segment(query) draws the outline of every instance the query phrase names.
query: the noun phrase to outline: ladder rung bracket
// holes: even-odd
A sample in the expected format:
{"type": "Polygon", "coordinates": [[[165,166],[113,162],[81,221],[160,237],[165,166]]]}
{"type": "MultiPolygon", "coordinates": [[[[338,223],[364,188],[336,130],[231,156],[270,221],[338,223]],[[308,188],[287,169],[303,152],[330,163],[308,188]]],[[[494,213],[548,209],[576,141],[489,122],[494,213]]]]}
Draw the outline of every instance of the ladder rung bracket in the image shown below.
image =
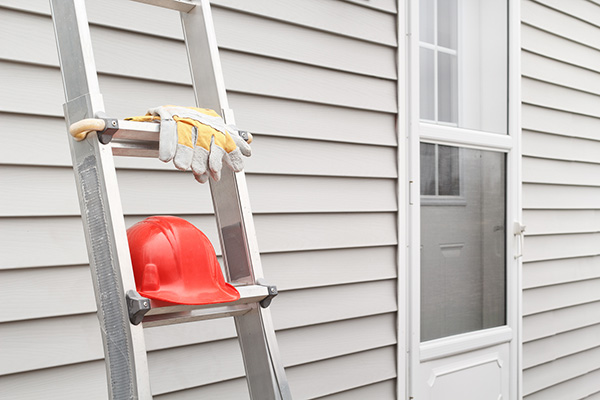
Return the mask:
{"type": "Polygon", "coordinates": [[[132,0],[134,1],[142,3],[161,7],[178,11],[187,13],[191,11],[196,5],[188,1],[182,0],[132,0]]]}
{"type": "Polygon", "coordinates": [[[258,303],[271,295],[268,286],[256,285],[249,285],[245,286],[237,286],[236,288],[240,294],[240,299],[234,302],[203,305],[171,305],[165,306],[159,302],[155,301],[151,302],[152,306],[151,310],[145,315],[143,322],[144,327],[150,327],[168,325],[203,320],[242,315],[250,311],[258,303]]]}
{"type": "Polygon", "coordinates": [[[113,140],[145,141],[155,142],[159,142],[160,124],[155,122],[142,122],[126,120],[118,120],[119,129],[115,133],[113,136],[113,140]]]}
{"type": "Polygon", "coordinates": [[[153,158],[158,158],[159,145],[160,124],[153,122],[142,122],[126,120],[118,120],[119,129],[114,134],[110,143],[114,156],[144,157],[153,158]]]}

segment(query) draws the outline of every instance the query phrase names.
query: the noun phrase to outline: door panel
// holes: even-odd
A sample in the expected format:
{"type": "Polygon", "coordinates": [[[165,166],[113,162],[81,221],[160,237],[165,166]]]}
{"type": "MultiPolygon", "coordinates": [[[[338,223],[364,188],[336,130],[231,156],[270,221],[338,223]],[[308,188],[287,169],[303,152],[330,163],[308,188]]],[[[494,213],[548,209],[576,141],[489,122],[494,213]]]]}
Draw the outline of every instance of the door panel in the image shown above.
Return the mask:
{"type": "Polygon", "coordinates": [[[426,362],[421,365],[422,386],[420,399],[434,400],[495,400],[508,399],[508,381],[509,377],[508,364],[508,345],[504,344],[486,349],[462,354],[437,360],[426,362]]]}

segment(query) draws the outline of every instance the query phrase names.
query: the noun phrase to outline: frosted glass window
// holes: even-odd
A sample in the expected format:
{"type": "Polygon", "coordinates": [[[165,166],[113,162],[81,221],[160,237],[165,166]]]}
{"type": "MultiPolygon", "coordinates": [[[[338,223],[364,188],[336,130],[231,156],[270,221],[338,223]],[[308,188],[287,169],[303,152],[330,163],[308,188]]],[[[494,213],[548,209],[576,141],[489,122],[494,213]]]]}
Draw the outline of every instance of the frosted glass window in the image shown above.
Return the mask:
{"type": "Polygon", "coordinates": [[[438,45],[444,47],[456,50],[457,48],[458,34],[458,13],[457,0],[439,0],[437,7],[437,41],[438,45]]]}
{"type": "Polygon", "coordinates": [[[438,121],[456,124],[458,121],[458,94],[457,81],[458,77],[457,68],[457,59],[456,55],[438,52],[438,66],[437,70],[438,80],[438,121]]]}
{"type": "Polygon", "coordinates": [[[508,109],[508,3],[504,0],[419,0],[419,7],[419,43],[421,50],[419,71],[420,75],[421,95],[427,95],[426,101],[420,101],[421,107],[420,117],[424,122],[494,133],[507,134],[508,109]],[[433,77],[431,73],[431,60],[433,56],[433,77]],[[434,110],[431,109],[431,96],[433,96],[434,110]]]}
{"type": "MultiPolygon", "coordinates": [[[[505,187],[505,153],[444,146],[438,146],[439,170],[445,171],[445,177],[440,176],[438,181],[452,183],[460,176],[461,204],[421,203],[421,340],[426,341],[478,330],[500,326],[506,324],[506,278],[505,187]],[[460,174],[452,168],[460,154],[460,174]]],[[[430,154],[434,144],[425,144],[425,153],[430,154]]],[[[449,185],[446,190],[453,193],[458,187],[449,185]]]]}
{"type": "Polygon", "coordinates": [[[421,41],[429,43],[434,44],[434,39],[435,31],[434,27],[435,21],[435,0],[421,0],[420,7],[420,19],[419,23],[420,39],[421,41]]]}
{"type": "Polygon", "coordinates": [[[422,119],[432,120],[435,119],[435,103],[436,99],[435,90],[435,82],[434,53],[431,49],[420,48],[420,63],[421,67],[420,80],[420,114],[422,119]]]}

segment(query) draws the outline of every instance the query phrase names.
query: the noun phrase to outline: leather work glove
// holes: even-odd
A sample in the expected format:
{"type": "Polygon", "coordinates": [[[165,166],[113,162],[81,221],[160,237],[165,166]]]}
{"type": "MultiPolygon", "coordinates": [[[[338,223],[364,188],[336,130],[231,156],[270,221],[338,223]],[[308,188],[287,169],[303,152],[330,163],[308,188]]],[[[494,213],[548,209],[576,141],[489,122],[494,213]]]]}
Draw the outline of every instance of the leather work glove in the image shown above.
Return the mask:
{"type": "Polygon", "coordinates": [[[187,170],[191,168],[196,180],[201,183],[206,183],[210,174],[216,182],[220,179],[223,161],[231,167],[233,171],[238,172],[242,170],[244,165],[242,156],[251,156],[251,148],[241,136],[237,128],[225,124],[223,120],[215,111],[208,109],[167,105],[149,109],[146,116],[127,118],[129,120],[145,122],[154,121],[160,121],[161,127],[159,141],[159,159],[164,162],[173,161],[175,167],[181,170],[187,170]]]}

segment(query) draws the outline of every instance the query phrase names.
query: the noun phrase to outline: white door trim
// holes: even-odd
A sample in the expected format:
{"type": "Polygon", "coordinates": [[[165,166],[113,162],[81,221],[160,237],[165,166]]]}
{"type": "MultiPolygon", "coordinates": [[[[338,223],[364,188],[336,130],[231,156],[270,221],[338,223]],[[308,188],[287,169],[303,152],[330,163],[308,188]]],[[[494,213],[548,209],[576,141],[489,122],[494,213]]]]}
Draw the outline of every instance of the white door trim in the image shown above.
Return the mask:
{"type": "Polygon", "coordinates": [[[455,140],[428,128],[427,123],[419,123],[419,83],[418,0],[406,0],[399,3],[398,14],[398,201],[398,307],[397,398],[409,398],[413,392],[411,380],[411,371],[417,371],[421,362],[438,358],[464,351],[510,341],[510,398],[522,399],[522,294],[521,259],[514,260],[514,252],[517,248],[511,227],[514,221],[522,222],[521,147],[521,131],[520,4],[519,0],[509,0],[508,83],[508,135],[484,134],[473,135],[469,130],[449,127],[455,140]],[[498,151],[507,152],[507,227],[506,231],[507,251],[507,326],[459,335],[443,342],[433,341],[420,345],[420,302],[418,294],[420,290],[420,207],[419,146],[421,141],[498,151]]]}

